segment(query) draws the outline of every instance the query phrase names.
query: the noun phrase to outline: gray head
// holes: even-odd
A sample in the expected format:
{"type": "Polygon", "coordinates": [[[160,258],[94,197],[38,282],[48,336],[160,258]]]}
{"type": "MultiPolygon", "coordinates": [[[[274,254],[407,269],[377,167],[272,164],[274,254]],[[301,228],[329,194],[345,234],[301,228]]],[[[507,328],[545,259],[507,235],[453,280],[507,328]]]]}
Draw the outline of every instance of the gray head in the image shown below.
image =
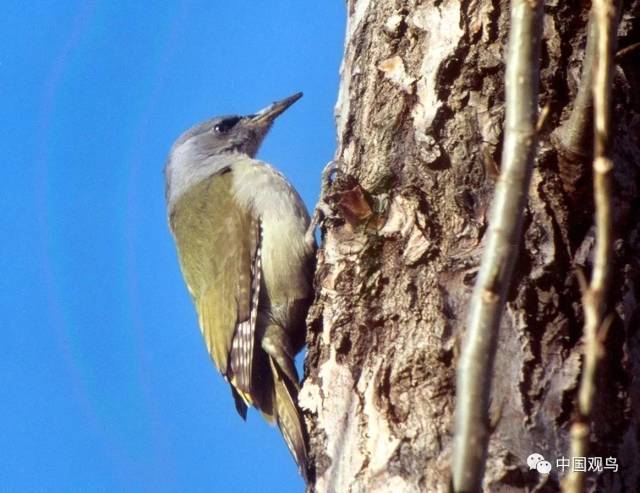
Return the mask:
{"type": "Polygon", "coordinates": [[[230,163],[234,156],[243,155],[254,157],[275,119],[302,96],[301,92],[279,101],[275,102],[257,113],[244,116],[234,115],[217,117],[199,124],[184,132],[172,146],[165,171],[167,199],[170,201],[200,179],[215,172],[217,167],[221,168],[230,163]]]}

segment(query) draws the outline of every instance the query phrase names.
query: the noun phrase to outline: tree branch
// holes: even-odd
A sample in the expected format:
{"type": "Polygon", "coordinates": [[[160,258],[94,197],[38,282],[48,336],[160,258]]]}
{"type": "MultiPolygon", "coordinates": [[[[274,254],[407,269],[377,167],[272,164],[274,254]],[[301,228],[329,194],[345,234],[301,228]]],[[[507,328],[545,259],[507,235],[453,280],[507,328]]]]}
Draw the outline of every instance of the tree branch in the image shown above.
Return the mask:
{"type": "Polygon", "coordinates": [[[595,53],[596,24],[591,13],[587,29],[587,38],[581,73],[581,77],[571,113],[565,122],[554,132],[559,150],[564,157],[572,162],[579,160],[587,155],[587,146],[592,126],[593,96],[593,73],[595,53]]]}
{"type": "MultiPolygon", "coordinates": [[[[598,364],[604,354],[604,339],[608,325],[605,320],[606,300],[606,291],[610,275],[610,267],[613,233],[611,202],[611,173],[614,165],[610,153],[611,144],[610,133],[611,89],[612,70],[616,43],[616,28],[617,24],[616,7],[613,0],[594,0],[591,17],[596,22],[596,60],[593,83],[594,117],[594,159],[593,163],[596,235],[593,270],[590,285],[583,291],[584,329],[584,366],[581,379],[578,398],[578,417],[571,430],[571,457],[583,457],[587,455],[589,444],[589,428],[596,388],[596,377],[598,364]]],[[[564,490],[568,492],[581,492],[584,487],[584,473],[572,470],[565,481],[564,490]]]]}
{"type": "Polygon", "coordinates": [[[616,53],[615,58],[617,62],[621,60],[627,56],[628,55],[639,49],[640,49],[640,42],[636,42],[626,47],[621,49],[616,53]]]}
{"type": "Polygon", "coordinates": [[[512,0],[508,58],[506,64],[506,109],[505,136],[500,175],[495,192],[482,262],[470,303],[466,338],[458,368],[457,381],[456,426],[452,469],[454,490],[458,492],[479,491],[481,486],[488,443],[488,413],[492,374],[500,320],[520,241],[523,212],[526,203],[537,143],[536,129],[543,0],[512,0]]]}

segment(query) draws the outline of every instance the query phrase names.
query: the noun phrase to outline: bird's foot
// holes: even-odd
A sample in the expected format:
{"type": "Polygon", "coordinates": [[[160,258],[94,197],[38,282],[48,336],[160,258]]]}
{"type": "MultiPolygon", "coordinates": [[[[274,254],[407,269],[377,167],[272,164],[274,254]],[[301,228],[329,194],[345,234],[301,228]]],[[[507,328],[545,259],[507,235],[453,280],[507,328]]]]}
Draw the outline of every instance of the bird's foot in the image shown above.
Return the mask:
{"type": "Polygon", "coordinates": [[[261,345],[265,352],[272,357],[293,385],[298,386],[298,377],[294,362],[294,356],[289,339],[289,335],[285,332],[283,328],[278,325],[271,324],[268,325],[262,338],[261,345]]]}
{"type": "Polygon", "coordinates": [[[324,219],[332,214],[332,208],[326,200],[326,197],[333,181],[334,176],[341,171],[340,166],[341,162],[336,160],[332,160],[324,167],[321,177],[321,190],[319,200],[315,207],[309,226],[305,235],[305,240],[308,245],[315,246],[315,229],[322,226],[324,219]]]}

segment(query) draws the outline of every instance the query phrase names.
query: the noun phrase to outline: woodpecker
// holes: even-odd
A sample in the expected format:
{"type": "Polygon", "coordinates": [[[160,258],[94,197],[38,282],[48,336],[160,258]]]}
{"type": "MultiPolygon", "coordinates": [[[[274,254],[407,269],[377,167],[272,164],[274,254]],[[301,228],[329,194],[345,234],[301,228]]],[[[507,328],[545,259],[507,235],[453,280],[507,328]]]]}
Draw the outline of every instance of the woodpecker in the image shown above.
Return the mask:
{"type": "Polygon", "coordinates": [[[297,402],[299,383],[293,359],[305,343],[305,319],[312,297],[312,280],[316,245],[312,235],[308,235],[309,215],[298,193],[282,174],[270,165],[255,159],[256,153],[276,118],[301,97],[303,93],[297,93],[252,115],[216,117],[195,126],[183,133],[172,146],[165,169],[166,195],[169,223],[176,245],[181,270],[199,318],[199,325],[208,350],[216,366],[230,385],[238,414],[245,420],[248,406],[256,407],[268,421],[277,424],[302,474],[306,478],[307,452],[306,430],[297,402]]]}

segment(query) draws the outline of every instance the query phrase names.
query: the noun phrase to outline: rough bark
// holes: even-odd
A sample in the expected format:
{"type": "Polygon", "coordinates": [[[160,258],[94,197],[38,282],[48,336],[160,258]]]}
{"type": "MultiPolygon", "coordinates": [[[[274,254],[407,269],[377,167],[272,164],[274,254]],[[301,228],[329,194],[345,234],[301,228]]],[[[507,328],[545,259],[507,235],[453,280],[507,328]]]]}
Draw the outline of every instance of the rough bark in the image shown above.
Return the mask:
{"type": "MultiPolygon", "coordinates": [[[[456,367],[471,289],[476,275],[501,151],[504,110],[504,57],[508,28],[508,1],[351,0],[336,115],[338,134],[338,170],[325,198],[332,213],[325,220],[316,276],[316,301],[310,312],[306,377],[300,398],[310,431],[313,488],[319,492],[448,491],[450,478],[456,367]]],[[[593,244],[590,146],[569,155],[552,135],[570,113],[577,92],[587,29],[588,4],[576,1],[546,4],[540,78],[540,103],[549,107],[547,123],[543,128],[524,221],[524,238],[502,322],[492,389],[492,429],[484,485],[485,491],[556,491],[564,474],[555,467],[547,477],[527,467],[526,456],[537,451],[555,466],[556,459],[569,456],[569,436],[582,364],[582,304],[577,272],[590,273],[593,244]]],[[[640,50],[621,56],[615,69],[613,94],[614,222],[616,237],[608,311],[614,318],[605,343],[606,352],[598,377],[590,456],[616,457],[620,470],[587,475],[587,487],[599,491],[640,491],[640,342],[638,302],[640,295],[640,50]]],[[[622,48],[640,40],[639,0],[623,2],[617,45],[622,48]]]]}

